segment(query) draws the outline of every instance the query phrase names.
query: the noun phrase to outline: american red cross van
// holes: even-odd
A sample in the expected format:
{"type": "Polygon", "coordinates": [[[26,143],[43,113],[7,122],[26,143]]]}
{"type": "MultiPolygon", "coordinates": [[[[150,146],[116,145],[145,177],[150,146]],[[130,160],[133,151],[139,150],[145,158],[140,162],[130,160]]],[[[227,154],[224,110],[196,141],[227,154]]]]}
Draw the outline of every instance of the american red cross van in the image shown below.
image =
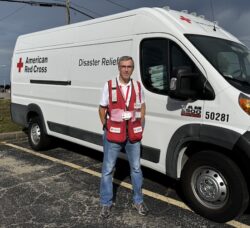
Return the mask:
{"type": "Polygon", "coordinates": [[[102,151],[102,127],[97,113],[102,89],[106,81],[117,76],[117,64],[120,56],[129,55],[135,59],[135,69],[132,77],[140,81],[144,89],[147,109],[145,130],[142,142],[142,165],[148,167],[180,181],[186,202],[195,212],[213,221],[224,222],[242,214],[248,206],[249,197],[250,117],[250,56],[247,47],[236,38],[224,30],[215,23],[205,20],[203,16],[197,16],[193,13],[189,14],[185,11],[179,12],[165,8],[142,8],[123,13],[20,36],[17,40],[12,60],[11,79],[11,111],[13,121],[27,127],[30,146],[37,151],[47,147],[52,136],[56,137],[102,151]]]}

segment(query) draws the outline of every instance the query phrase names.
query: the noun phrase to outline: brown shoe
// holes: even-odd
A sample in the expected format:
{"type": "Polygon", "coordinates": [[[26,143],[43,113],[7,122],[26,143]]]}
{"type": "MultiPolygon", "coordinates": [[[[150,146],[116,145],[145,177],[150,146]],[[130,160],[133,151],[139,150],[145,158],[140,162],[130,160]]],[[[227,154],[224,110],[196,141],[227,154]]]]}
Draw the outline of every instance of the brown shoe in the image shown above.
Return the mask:
{"type": "Polygon", "coordinates": [[[149,210],[145,204],[143,203],[135,204],[135,203],[131,206],[136,209],[138,213],[139,214],[143,216],[146,216],[148,214],[149,210]]]}

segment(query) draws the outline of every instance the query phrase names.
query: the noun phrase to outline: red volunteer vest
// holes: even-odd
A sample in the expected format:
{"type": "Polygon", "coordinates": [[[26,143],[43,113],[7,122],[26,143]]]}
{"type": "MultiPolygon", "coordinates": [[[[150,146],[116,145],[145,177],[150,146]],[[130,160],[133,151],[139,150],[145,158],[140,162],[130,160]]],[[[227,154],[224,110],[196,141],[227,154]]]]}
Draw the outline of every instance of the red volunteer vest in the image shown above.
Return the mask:
{"type": "Polygon", "coordinates": [[[131,79],[131,85],[129,89],[131,90],[131,95],[128,108],[126,105],[126,101],[123,95],[121,90],[118,85],[117,79],[108,81],[109,95],[108,115],[109,117],[107,120],[107,140],[113,142],[120,143],[124,142],[128,139],[132,142],[139,142],[142,138],[143,129],[141,123],[141,99],[140,94],[141,87],[139,82],[133,82],[131,79]],[[129,114],[130,117],[127,121],[124,117],[125,114],[129,114]],[[137,86],[136,89],[133,87],[137,86]]]}

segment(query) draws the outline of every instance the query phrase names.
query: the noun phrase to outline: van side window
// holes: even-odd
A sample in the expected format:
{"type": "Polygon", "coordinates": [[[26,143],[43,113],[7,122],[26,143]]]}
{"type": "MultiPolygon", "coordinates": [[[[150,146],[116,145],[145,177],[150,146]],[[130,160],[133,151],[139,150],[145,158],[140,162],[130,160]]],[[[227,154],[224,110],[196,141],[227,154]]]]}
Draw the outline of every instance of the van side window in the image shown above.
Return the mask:
{"type": "Polygon", "coordinates": [[[199,71],[195,64],[192,61],[187,55],[178,45],[171,41],[170,42],[170,77],[176,77],[176,74],[178,70],[184,70],[188,73],[198,73],[199,71]]]}
{"type": "Polygon", "coordinates": [[[159,38],[155,39],[147,39],[142,41],[141,46],[141,69],[142,81],[145,87],[150,91],[161,94],[167,94],[168,88],[168,66],[167,68],[168,60],[168,40],[159,38]]]}
{"type": "Polygon", "coordinates": [[[171,77],[175,77],[179,70],[183,70],[188,73],[199,73],[199,70],[188,56],[178,45],[171,41],[163,38],[154,38],[150,39],[146,39],[142,41],[140,50],[141,66],[141,71],[142,81],[146,89],[152,92],[165,95],[168,95],[169,85],[169,81],[171,77]]]}

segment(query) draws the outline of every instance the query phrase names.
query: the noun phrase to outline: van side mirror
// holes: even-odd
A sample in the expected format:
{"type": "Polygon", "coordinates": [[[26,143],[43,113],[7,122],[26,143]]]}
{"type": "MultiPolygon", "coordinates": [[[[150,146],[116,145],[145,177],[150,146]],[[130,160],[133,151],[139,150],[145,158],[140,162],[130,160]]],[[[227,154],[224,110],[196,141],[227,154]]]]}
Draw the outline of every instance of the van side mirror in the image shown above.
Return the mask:
{"type": "MultiPolygon", "coordinates": [[[[198,98],[199,90],[197,87],[197,79],[201,76],[197,73],[193,73],[189,72],[185,69],[178,69],[176,74],[175,76],[177,77],[172,77],[170,83],[170,94],[169,94],[171,98],[184,99],[182,100],[191,99],[196,99],[198,98]]],[[[199,86],[202,87],[202,85],[199,86]]]]}
{"type": "Polygon", "coordinates": [[[170,86],[169,95],[171,98],[183,100],[191,99],[195,100],[197,99],[208,100],[212,100],[215,98],[215,94],[213,89],[212,87],[205,77],[199,73],[192,73],[190,69],[187,67],[180,67],[173,71],[172,77],[170,82],[170,86]]]}

